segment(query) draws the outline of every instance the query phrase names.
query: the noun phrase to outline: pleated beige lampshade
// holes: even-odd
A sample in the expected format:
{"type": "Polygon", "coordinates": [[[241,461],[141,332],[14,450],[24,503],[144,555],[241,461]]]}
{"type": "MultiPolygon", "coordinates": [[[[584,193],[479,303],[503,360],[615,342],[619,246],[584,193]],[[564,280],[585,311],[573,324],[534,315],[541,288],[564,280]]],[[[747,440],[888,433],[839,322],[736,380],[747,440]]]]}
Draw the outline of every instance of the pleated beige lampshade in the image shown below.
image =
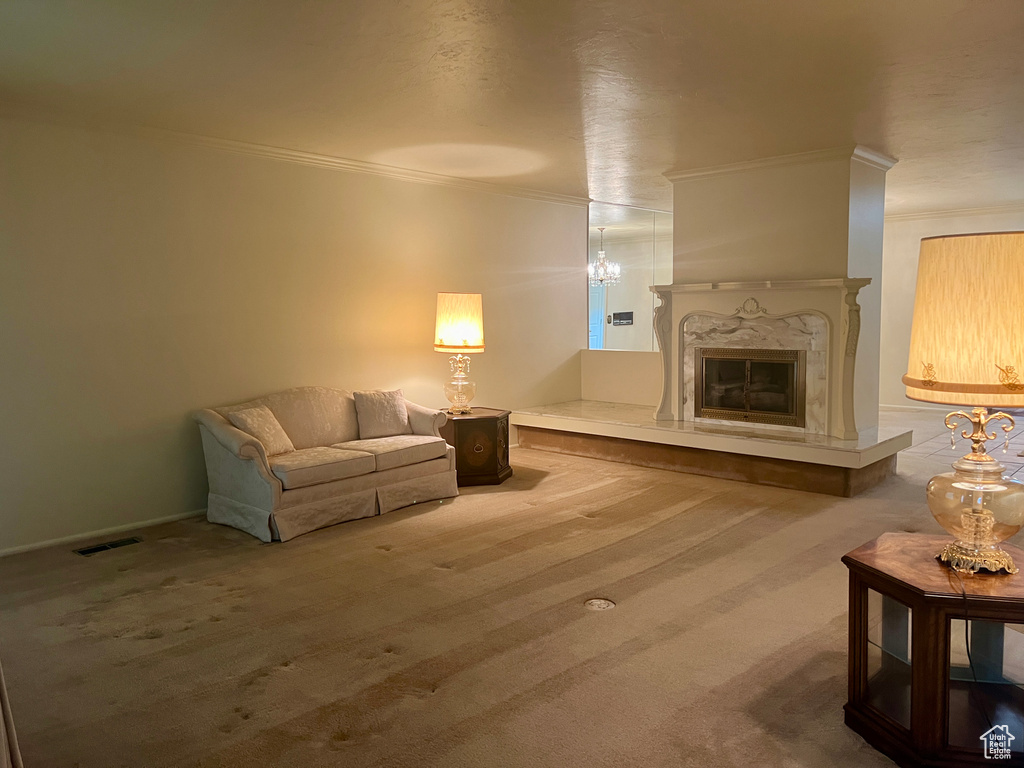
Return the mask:
{"type": "Polygon", "coordinates": [[[483,326],[482,295],[474,293],[438,293],[437,302],[434,350],[438,352],[463,353],[479,353],[485,350],[483,326]]]}
{"type": "Polygon", "coordinates": [[[935,237],[922,240],[921,245],[907,373],[903,378],[908,398],[929,402],[970,406],[1024,407],[1024,231],[935,237]]]}

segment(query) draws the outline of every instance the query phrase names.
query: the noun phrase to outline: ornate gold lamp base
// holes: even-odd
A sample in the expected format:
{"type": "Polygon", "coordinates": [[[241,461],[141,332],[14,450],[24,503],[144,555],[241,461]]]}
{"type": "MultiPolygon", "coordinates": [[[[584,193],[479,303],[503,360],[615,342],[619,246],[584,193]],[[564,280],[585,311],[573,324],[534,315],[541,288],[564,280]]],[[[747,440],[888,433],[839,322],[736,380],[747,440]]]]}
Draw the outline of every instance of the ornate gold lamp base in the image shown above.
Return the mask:
{"type": "Polygon", "coordinates": [[[996,437],[987,428],[992,421],[1007,421],[1002,427],[1007,437],[1014,425],[1013,417],[1001,412],[990,414],[980,406],[969,413],[961,411],[948,414],[945,422],[952,434],[965,421],[971,426],[962,430],[961,435],[972,440],[971,452],[953,463],[953,473],[945,473],[932,478],[927,487],[928,505],[937,522],[955,538],[936,557],[957,572],[974,574],[981,570],[1017,574],[1018,570],[1009,554],[998,547],[1002,542],[1017,533],[1024,525],[1024,484],[1003,476],[1004,466],[987,453],[984,443],[996,437]]]}
{"type": "Polygon", "coordinates": [[[980,570],[987,570],[993,572],[1005,571],[1010,574],[1015,574],[1019,572],[1010,555],[1001,549],[979,550],[954,542],[946,545],[936,557],[942,562],[947,564],[954,570],[964,573],[976,573],[980,570]]]}

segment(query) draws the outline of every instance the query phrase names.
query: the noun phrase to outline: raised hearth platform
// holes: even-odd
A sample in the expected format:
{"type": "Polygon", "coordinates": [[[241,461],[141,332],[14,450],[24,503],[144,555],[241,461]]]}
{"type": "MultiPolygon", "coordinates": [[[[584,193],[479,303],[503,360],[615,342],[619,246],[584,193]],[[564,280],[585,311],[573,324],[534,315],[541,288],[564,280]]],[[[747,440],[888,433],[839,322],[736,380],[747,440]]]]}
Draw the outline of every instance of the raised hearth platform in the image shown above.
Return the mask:
{"type": "Polygon", "coordinates": [[[849,497],[866,490],[895,473],[897,452],[911,445],[912,431],[882,428],[857,440],[841,440],[824,436],[753,430],[743,426],[697,424],[691,421],[655,421],[653,407],[581,400],[538,406],[513,412],[510,421],[518,428],[519,446],[761,484],[849,497]]]}

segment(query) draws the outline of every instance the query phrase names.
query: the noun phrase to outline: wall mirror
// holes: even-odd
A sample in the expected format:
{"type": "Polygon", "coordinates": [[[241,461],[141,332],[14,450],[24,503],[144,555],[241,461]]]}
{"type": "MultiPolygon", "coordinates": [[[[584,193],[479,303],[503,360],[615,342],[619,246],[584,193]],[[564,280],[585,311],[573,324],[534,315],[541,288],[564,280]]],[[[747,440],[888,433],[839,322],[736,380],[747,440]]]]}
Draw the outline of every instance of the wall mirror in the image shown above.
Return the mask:
{"type": "Polygon", "coordinates": [[[658,347],[653,328],[653,315],[656,299],[649,286],[671,283],[673,266],[672,231],[672,214],[620,205],[596,202],[589,206],[589,263],[597,263],[602,238],[607,261],[621,265],[620,281],[611,285],[590,286],[588,307],[589,349],[657,351],[658,347]]]}

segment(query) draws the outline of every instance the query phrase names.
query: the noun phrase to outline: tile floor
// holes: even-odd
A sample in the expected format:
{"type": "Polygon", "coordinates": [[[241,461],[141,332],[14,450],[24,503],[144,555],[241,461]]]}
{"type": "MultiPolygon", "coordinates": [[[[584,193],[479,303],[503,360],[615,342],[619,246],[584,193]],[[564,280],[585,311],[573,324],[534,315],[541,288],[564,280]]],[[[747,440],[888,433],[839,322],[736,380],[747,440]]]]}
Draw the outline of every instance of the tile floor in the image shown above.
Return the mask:
{"type": "MultiPolygon", "coordinates": [[[[960,436],[961,428],[956,430],[955,449],[950,445],[950,430],[944,426],[945,414],[950,411],[928,408],[905,410],[882,406],[880,410],[880,426],[899,427],[913,430],[913,443],[911,447],[902,451],[901,456],[914,456],[944,467],[935,471],[950,471],[949,465],[959,457],[967,453],[970,448],[970,441],[960,436]]],[[[1024,482],[1024,456],[1018,455],[1024,451],[1024,411],[1005,409],[1016,420],[1018,426],[1009,433],[1009,449],[1004,453],[1004,434],[1000,426],[1005,422],[994,423],[989,430],[997,434],[997,438],[986,444],[990,454],[1006,467],[1005,474],[1024,482]]]]}

